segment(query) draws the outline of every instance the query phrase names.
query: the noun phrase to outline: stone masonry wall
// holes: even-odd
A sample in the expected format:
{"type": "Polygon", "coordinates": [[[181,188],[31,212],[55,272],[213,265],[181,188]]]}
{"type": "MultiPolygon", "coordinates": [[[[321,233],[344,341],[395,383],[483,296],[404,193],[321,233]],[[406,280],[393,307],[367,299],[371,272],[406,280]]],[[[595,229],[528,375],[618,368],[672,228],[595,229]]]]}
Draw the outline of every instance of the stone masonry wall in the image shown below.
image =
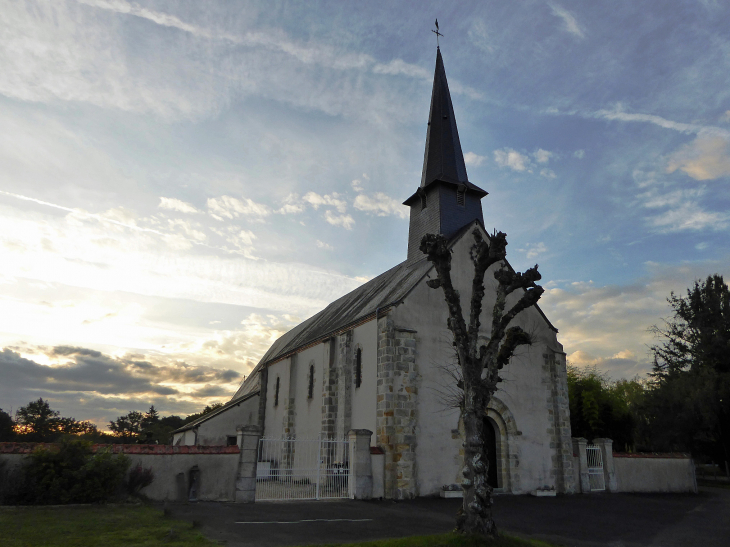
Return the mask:
{"type": "Polygon", "coordinates": [[[336,343],[336,338],[331,338],[328,344],[328,354],[323,367],[323,389],[322,398],[321,429],[322,435],[326,438],[335,439],[336,431],[338,408],[338,377],[336,363],[336,355],[335,351],[336,343]]]}
{"type": "Polygon", "coordinates": [[[547,412],[550,419],[547,433],[550,439],[550,447],[553,452],[552,457],[550,476],[554,479],[556,490],[560,493],[575,493],[575,481],[573,467],[573,455],[571,435],[566,363],[564,354],[548,350],[543,355],[544,360],[543,369],[543,382],[547,384],[547,412]]]}
{"type": "Polygon", "coordinates": [[[388,316],[378,319],[377,396],[376,436],[378,444],[385,452],[385,498],[407,499],[417,497],[416,440],[418,381],[418,373],[416,361],[416,334],[413,330],[396,328],[388,316]]]}
{"type": "Polygon", "coordinates": [[[348,434],[351,428],[352,410],[353,359],[353,351],[352,347],[353,335],[353,331],[349,330],[338,337],[338,343],[339,347],[337,363],[337,373],[338,381],[337,385],[338,401],[340,408],[338,408],[336,433],[338,439],[344,439],[348,434]]]}

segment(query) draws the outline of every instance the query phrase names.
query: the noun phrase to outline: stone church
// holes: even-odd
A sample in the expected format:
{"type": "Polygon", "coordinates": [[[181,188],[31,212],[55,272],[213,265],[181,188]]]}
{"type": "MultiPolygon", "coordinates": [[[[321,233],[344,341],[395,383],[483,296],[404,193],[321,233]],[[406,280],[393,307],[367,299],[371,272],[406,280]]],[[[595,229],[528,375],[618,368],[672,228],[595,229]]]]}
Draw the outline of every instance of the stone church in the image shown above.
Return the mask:
{"type": "MultiPolygon", "coordinates": [[[[442,291],[429,288],[425,283],[436,274],[418,246],[426,233],[444,234],[453,252],[452,279],[463,298],[462,307],[468,309],[474,267],[469,257],[475,227],[486,238],[481,201],[488,193],[468,179],[441,53],[437,54],[421,182],[404,204],[411,208],[406,260],[334,302],[278,339],[270,348],[228,403],[175,432],[175,445],[235,445],[237,427],[258,424],[266,438],[343,438],[351,429],[371,431],[371,452],[383,459],[380,473],[373,472],[373,492],[388,498],[401,499],[438,493],[443,486],[460,482],[463,434],[459,409],[450,403],[448,393],[455,388],[449,369],[456,361],[447,324],[448,312],[442,291]]],[[[557,331],[537,305],[518,314],[514,322],[533,335],[533,345],[522,347],[502,371],[503,383],[484,412],[490,439],[490,482],[498,492],[521,494],[544,486],[566,494],[575,490],[568,402],[565,353],[557,338],[557,331]]],[[[482,324],[490,325],[496,282],[489,270],[485,277],[486,292],[482,324]]]]}

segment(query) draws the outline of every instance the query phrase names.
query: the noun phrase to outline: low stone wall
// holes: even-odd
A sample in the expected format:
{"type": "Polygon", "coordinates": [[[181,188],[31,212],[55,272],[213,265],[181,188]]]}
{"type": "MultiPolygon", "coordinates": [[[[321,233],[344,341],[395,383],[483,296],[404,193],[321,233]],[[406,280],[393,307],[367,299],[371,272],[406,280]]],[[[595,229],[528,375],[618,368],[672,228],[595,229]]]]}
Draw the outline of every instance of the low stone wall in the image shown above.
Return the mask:
{"type": "MultiPolygon", "coordinates": [[[[129,445],[94,445],[92,450],[110,449],[115,453],[124,453],[131,459],[130,469],[139,464],[144,468],[151,468],[155,477],[153,483],[142,490],[143,494],[154,500],[186,501],[190,498],[191,487],[195,487],[196,499],[207,501],[235,501],[236,480],[238,472],[240,453],[238,446],[211,446],[129,445]]],[[[26,456],[39,446],[50,447],[54,445],[30,443],[0,443],[0,460],[8,462],[8,468],[18,466],[26,456]]]]}
{"type": "Polygon", "coordinates": [[[619,492],[688,492],[697,493],[697,488],[693,459],[686,454],[628,454],[614,453],[614,463],[619,492]]]}

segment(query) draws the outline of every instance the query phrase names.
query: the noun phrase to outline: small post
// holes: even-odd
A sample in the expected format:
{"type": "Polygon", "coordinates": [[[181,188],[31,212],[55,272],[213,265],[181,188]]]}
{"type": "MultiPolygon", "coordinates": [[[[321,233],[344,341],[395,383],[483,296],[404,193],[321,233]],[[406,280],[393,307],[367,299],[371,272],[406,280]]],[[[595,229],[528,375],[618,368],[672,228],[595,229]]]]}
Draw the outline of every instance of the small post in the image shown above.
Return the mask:
{"type": "Polygon", "coordinates": [[[612,447],[613,440],[606,438],[598,438],[593,440],[593,443],[599,447],[602,453],[604,470],[604,478],[607,491],[614,493],[618,491],[617,479],[615,473],[615,468],[612,447]]]}
{"type": "Polygon", "coordinates": [[[237,430],[239,442],[240,456],[238,467],[238,472],[235,487],[235,502],[240,503],[252,503],[255,501],[256,479],[259,441],[261,437],[261,431],[258,425],[248,425],[243,427],[239,426],[237,430]]]}
{"type": "Polygon", "coordinates": [[[372,499],[373,482],[370,450],[370,440],[372,435],[372,431],[364,429],[358,429],[356,430],[350,430],[348,434],[349,444],[349,491],[351,499],[372,499]]]}
{"type": "Polygon", "coordinates": [[[590,485],[590,481],[588,469],[587,454],[586,448],[588,441],[584,438],[580,437],[578,438],[572,438],[573,449],[573,453],[578,456],[579,482],[578,486],[580,493],[590,493],[591,490],[590,485]]]}

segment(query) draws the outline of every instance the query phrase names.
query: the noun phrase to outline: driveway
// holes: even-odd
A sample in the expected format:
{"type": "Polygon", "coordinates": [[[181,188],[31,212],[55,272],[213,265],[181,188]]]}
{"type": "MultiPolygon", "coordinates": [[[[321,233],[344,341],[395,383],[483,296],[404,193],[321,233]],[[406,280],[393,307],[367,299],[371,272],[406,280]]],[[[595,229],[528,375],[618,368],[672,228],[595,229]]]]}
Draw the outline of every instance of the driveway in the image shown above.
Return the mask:
{"type": "MultiPolygon", "coordinates": [[[[730,489],[701,488],[698,495],[648,494],[610,494],[561,496],[554,498],[537,498],[530,496],[496,496],[494,508],[495,519],[500,529],[525,537],[550,541],[564,546],[657,547],[727,547],[730,543],[730,489]]],[[[342,543],[404,536],[442,533],[453,529],[455,513],[461,500],[433,498],[399,502],[385,501],[262,502],[244,505],[240,504],[202,502],[194,504],[172,504],[168,506],[174,517],[199,522],[205,535],[233,547],[273,547],[325,543],[342,543]]]]}

